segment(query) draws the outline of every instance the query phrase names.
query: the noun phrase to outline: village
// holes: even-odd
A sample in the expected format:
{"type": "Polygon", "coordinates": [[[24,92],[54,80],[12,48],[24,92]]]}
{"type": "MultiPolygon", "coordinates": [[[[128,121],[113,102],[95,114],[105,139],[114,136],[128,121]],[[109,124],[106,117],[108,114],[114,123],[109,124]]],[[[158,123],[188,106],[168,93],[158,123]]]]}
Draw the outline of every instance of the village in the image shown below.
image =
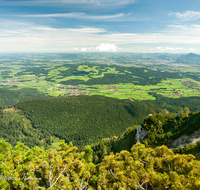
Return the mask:
{"type": "Polygon", "coordinates": [[[56,90],[61,91],[66,91],[66,95],[64,96],[73,96],[84,95],[88,95],[93,92],[89,91],[89,88],[85,89],[85,87],[70,85],[56,84],[54,89],[54,87],[49,88],[48,91],[56,90]]]}

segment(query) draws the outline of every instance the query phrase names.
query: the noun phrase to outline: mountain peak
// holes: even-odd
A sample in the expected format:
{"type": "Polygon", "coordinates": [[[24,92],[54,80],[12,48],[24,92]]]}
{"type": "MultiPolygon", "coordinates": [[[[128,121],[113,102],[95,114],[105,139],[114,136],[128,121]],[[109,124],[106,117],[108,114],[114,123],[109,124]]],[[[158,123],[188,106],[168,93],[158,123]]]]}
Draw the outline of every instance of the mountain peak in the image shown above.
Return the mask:
{"type": "Polygon", "coordinates": [[[182,55],[178,58],[177,57],[177,62],[180,63],[200,63],[200,55],[193,53],[188,53],[190,54],[182,55]]]}

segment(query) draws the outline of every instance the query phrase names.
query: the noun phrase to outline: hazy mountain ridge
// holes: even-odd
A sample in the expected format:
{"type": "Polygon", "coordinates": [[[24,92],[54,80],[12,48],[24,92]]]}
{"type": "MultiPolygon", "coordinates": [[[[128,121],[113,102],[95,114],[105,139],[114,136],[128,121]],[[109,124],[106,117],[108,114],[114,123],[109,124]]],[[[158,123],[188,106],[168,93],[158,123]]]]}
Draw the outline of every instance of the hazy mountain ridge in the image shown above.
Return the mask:
{"type": "Polygon", "coordinates": [[[180,63],[186,63],[191,64],[196,63],[200,64],[200,55],[194,53],[190,53],[186,55],[181,55],[178,59],[177,57],[177,62],[180,63]]]}

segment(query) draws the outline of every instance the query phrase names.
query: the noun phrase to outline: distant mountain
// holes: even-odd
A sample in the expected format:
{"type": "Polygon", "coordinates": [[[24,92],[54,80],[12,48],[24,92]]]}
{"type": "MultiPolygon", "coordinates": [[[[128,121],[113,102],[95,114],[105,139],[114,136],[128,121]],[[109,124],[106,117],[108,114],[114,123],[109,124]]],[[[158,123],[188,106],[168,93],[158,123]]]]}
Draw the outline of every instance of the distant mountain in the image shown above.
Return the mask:
{"type": "Polygon", "coordinates": [[[200,64],[200,55],[198,55],[194,53],[190,53],[186,55],[182,55],[178,58],[177,59],[177,63],[196,63],[200,64]]]}

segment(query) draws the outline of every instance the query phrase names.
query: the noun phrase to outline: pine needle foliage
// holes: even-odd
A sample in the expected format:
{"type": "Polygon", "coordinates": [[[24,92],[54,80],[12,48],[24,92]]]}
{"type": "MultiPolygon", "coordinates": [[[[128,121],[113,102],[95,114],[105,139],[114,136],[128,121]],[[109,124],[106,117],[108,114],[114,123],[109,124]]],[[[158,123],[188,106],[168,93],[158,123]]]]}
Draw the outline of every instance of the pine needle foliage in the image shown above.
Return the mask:
{"type": "Polygon", "coordinates": [[[190,189],[188,190],[200,189],[200,162],[195,160],[193,155],[184,155],[176,154],[165,146],[161,146],[154,149],[152,148],[146,148],[145,145],[138,143],[131,148],[131,151],[124,150],[116,154],[112,153],[104,158],[101,163],[96,165],[92,163],[92,157],[93,151],[90,146],[87,146],[83,152],[77,152],[77,147],[70,143],[68,146],[64,141],[60,143],[59,148],[54,150],[46,150],[42,147],[35,147],[31,149],[19,142],[13,149],[10,144],[0,139],[0,158],[1,162],[0,167],[0,189],[5,190],[10,189],[15,190],[22,189],[26,190],[47,189],[55,190],[59,189],[74,190],[84,190],[88,189],[93,190],[97,189],[100,190],[106,189],[117,190],[137,190],[141,189],[154,190],[152,189],[159,190],[171,189],[175,190],[180,189],[190,189]]]}

